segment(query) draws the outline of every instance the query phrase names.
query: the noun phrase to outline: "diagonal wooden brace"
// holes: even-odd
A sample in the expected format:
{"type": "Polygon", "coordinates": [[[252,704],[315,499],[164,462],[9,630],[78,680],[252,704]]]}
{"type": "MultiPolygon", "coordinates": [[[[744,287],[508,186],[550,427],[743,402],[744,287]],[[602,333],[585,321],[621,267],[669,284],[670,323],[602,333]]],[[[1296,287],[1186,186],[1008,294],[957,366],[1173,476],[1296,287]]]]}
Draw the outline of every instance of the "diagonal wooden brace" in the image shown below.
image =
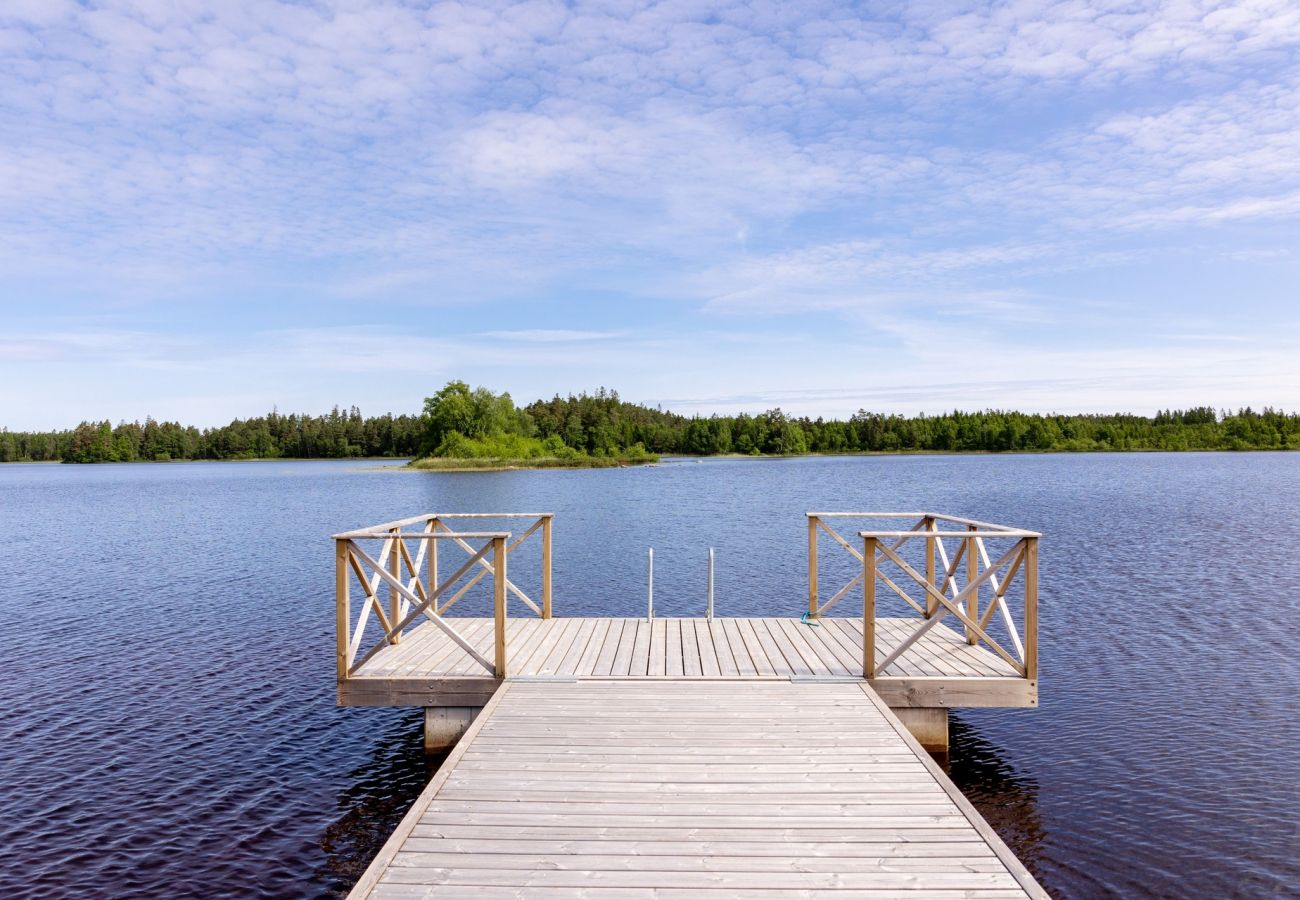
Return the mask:
{"type": "Polygon", "coordinates": [[[1010,549],[991,567],[967,584],[953,599],[927,583],[923,576],[891,549],[882,545],[879,550],[911,577],[925,588],[928,595],[941,604],[942,609],[899,646],[876,670],[881,671],[896,659],[948,613],[952,613],[992,650],[1021,674],[1025,674],[1025,666],[1012,656],[985,632],[961,607],[961,603],[1021,550],[1023,539],[1010,549]]]}

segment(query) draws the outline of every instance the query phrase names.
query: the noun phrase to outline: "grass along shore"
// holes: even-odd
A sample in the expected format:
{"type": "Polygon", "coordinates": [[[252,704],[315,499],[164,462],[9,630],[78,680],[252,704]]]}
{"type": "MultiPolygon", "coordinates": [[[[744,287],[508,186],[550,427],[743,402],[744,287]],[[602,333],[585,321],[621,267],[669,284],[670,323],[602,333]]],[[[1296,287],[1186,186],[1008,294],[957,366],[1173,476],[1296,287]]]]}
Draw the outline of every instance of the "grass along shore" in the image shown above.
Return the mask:
{"type": "Polygon", "coordinates": [[[626,458],[584,456],[578,457],[491,458],[487,457],[455,458],[451,457],[426,457],[410,461],[405,467],[418,470],[443,471],[495,471],[521,469],[545,469],[558,468],[573,469],[596,468],[618,468],[657,463],[659,458],[652,455],[626,458]]]}

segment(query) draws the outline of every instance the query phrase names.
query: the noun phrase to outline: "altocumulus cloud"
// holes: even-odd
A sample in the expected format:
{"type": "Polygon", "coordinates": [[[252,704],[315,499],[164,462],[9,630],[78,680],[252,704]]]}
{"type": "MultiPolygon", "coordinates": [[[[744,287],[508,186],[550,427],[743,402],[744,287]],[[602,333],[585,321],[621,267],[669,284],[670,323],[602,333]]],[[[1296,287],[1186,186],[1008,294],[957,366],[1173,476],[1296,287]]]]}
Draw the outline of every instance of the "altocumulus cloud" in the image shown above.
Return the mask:
{"type": "MultiPolygon", "coordinates": [[[[928,378],[934,348],[978,342],[992,359],[1020,358],[1022,372],[999,371],[990,389],[1060,371],[1070,406],[1121,400],[1110,381],[1087,378],[1087,365],[1114,365],[1115,353],[1145,353],[1160,364],[1127,403],[1200,402],[1208,364],[1228,373],[1239,357],[1188,350],[1178,335],[1216,333],[1217,302],[1231,292],[1241,334],[1270,359],[1294,350],[1297,330],[1282,286],[1295,274],[1300,195],[1300,8],[1293,2],[1073,0],[1008,4],[682,3],[640,4],[10,0],[0,8],[0,284],[17,323],[1,358],[10,375],[51,374],[70,333],[161,334],[148,359],[230,359],[288,336],[304,377],[340,355],[350,370],[371,371],[371,350],[344,353],[346,328],[365,325],[362,341],[438,357],[428,370],[503,371],[519,396],[584,387],[582,365],[613,367],[588,377],[644,399],[689,397],[703,377],[719,386],[699,397],[787,396],[812,410],[820,387],[830,413],[846,395],[833,383],[747,384],[745,378],[803,378],[797,359],[869,345],[872,365],[851,354],[834,379],[928,378]],[[579,346],[559,384],[492,348],[498,343],[579,346]],[[159,317],[158,304],[220,303],[232,316],[159,317]],[[660,372],[653,355],[662,346],[703,362],[677,375],[660,372]],[[772,341],[796,359],[755,372],[753,352],[772,341]]],[[[1209,402],[1300,402],[1297,375],[1220,378],[1232,388],[1209,402]]],[[[415,390],[384,395],[393,407],[417,401],[415,390]]]]}

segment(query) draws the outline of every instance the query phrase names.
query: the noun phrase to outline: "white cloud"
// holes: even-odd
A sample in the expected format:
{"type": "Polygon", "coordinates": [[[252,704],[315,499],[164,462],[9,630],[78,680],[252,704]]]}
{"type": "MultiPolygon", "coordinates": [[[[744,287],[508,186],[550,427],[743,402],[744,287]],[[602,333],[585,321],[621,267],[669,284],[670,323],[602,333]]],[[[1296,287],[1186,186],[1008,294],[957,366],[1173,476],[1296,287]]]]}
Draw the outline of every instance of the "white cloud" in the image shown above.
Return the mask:
{"type": "MultiPolygon", "coordinates": [[[[347,400],[347,372],[377,390],[385,364],[432,379],[462,367],[513,380],[518,395],[566,344],[556,390],[632,378],[646,396],[706,395],[699,378],[656,371],[656,354],[738,347],[708,374],[746,391],[745,379],[799,380],[798,369],[766,365],[767,344],[744,329],[770,313],[801,313],[757,326],[784,330],[803,358],[869,338],[888,344],[898,373],[964,334],[1052,373],[1059,368],[1041,342],[1066,355],[1082,340],[1114,342],[1075,297],[1109,301],[1117,333],[1161,320],[1160,334],[1202,333],[1179,303],[1150,288],[1207,259],[1289,266],[1300,230],[1300,8],[1288,0],[1077,0],[868,6],[758,2],[631,4],[330,2],[93,0],[87,3],[13,1],[0,12],[0,306],[36,315],[35,340],[5,334],[0,359],[65,372],[74,356],[221,373],[239,365],[268,367],[267,386],[317,379],[305,392],[347,400]],[[41,313],[99,314],[109,345],[77,344],[66,329],[39,326],[41,313]],[[211,343],[181,310],[216,303],[235,312],[211,343]],[[709,346],[675,344],[665,335],[704,329],[709,346]]],[[[1264,319],[1283,305],[1275,284],[1237,301],[1264,319]]],[[[1114,365],[1113,358],[1076,356],[1071,384],[1087,383],[1086,365],[1114,365]]],[[[1295,347],[1288,331],[1269,337],[1269,352],[1295,347]]]]}

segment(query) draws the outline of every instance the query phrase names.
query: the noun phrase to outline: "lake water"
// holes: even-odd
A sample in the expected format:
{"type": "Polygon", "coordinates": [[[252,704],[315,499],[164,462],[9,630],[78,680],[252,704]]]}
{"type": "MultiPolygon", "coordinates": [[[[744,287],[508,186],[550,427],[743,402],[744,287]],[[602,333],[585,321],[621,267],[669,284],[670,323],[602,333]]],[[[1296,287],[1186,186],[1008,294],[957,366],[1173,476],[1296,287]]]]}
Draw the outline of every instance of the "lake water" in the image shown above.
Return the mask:
{"type": "Polygon", "coordinates": [[[4,896],[322,896],[346,891],[428,778],[433,763],[421,753],[419,711],[334,708],[332,532],[428,511],[554,511],[556,614],[643,614],[645,548],[655,546],[657,613],[701,615],[706,547],[717,548],[717,614],[800,614],[806,605],[806,510],[928,509],[1041,530],[1041,709],[961,711],[954,716],[950,774],[1049,890],[1060,897],[1270,896],[1292,893],[1300,882],[1300,807],[1296,583],[1300,574],[1300,453],[825,458],[686,462],[636,469],[455,474],[377,470],[369,463],[319,462],[0,467],[0,879],[4,896]]]}

